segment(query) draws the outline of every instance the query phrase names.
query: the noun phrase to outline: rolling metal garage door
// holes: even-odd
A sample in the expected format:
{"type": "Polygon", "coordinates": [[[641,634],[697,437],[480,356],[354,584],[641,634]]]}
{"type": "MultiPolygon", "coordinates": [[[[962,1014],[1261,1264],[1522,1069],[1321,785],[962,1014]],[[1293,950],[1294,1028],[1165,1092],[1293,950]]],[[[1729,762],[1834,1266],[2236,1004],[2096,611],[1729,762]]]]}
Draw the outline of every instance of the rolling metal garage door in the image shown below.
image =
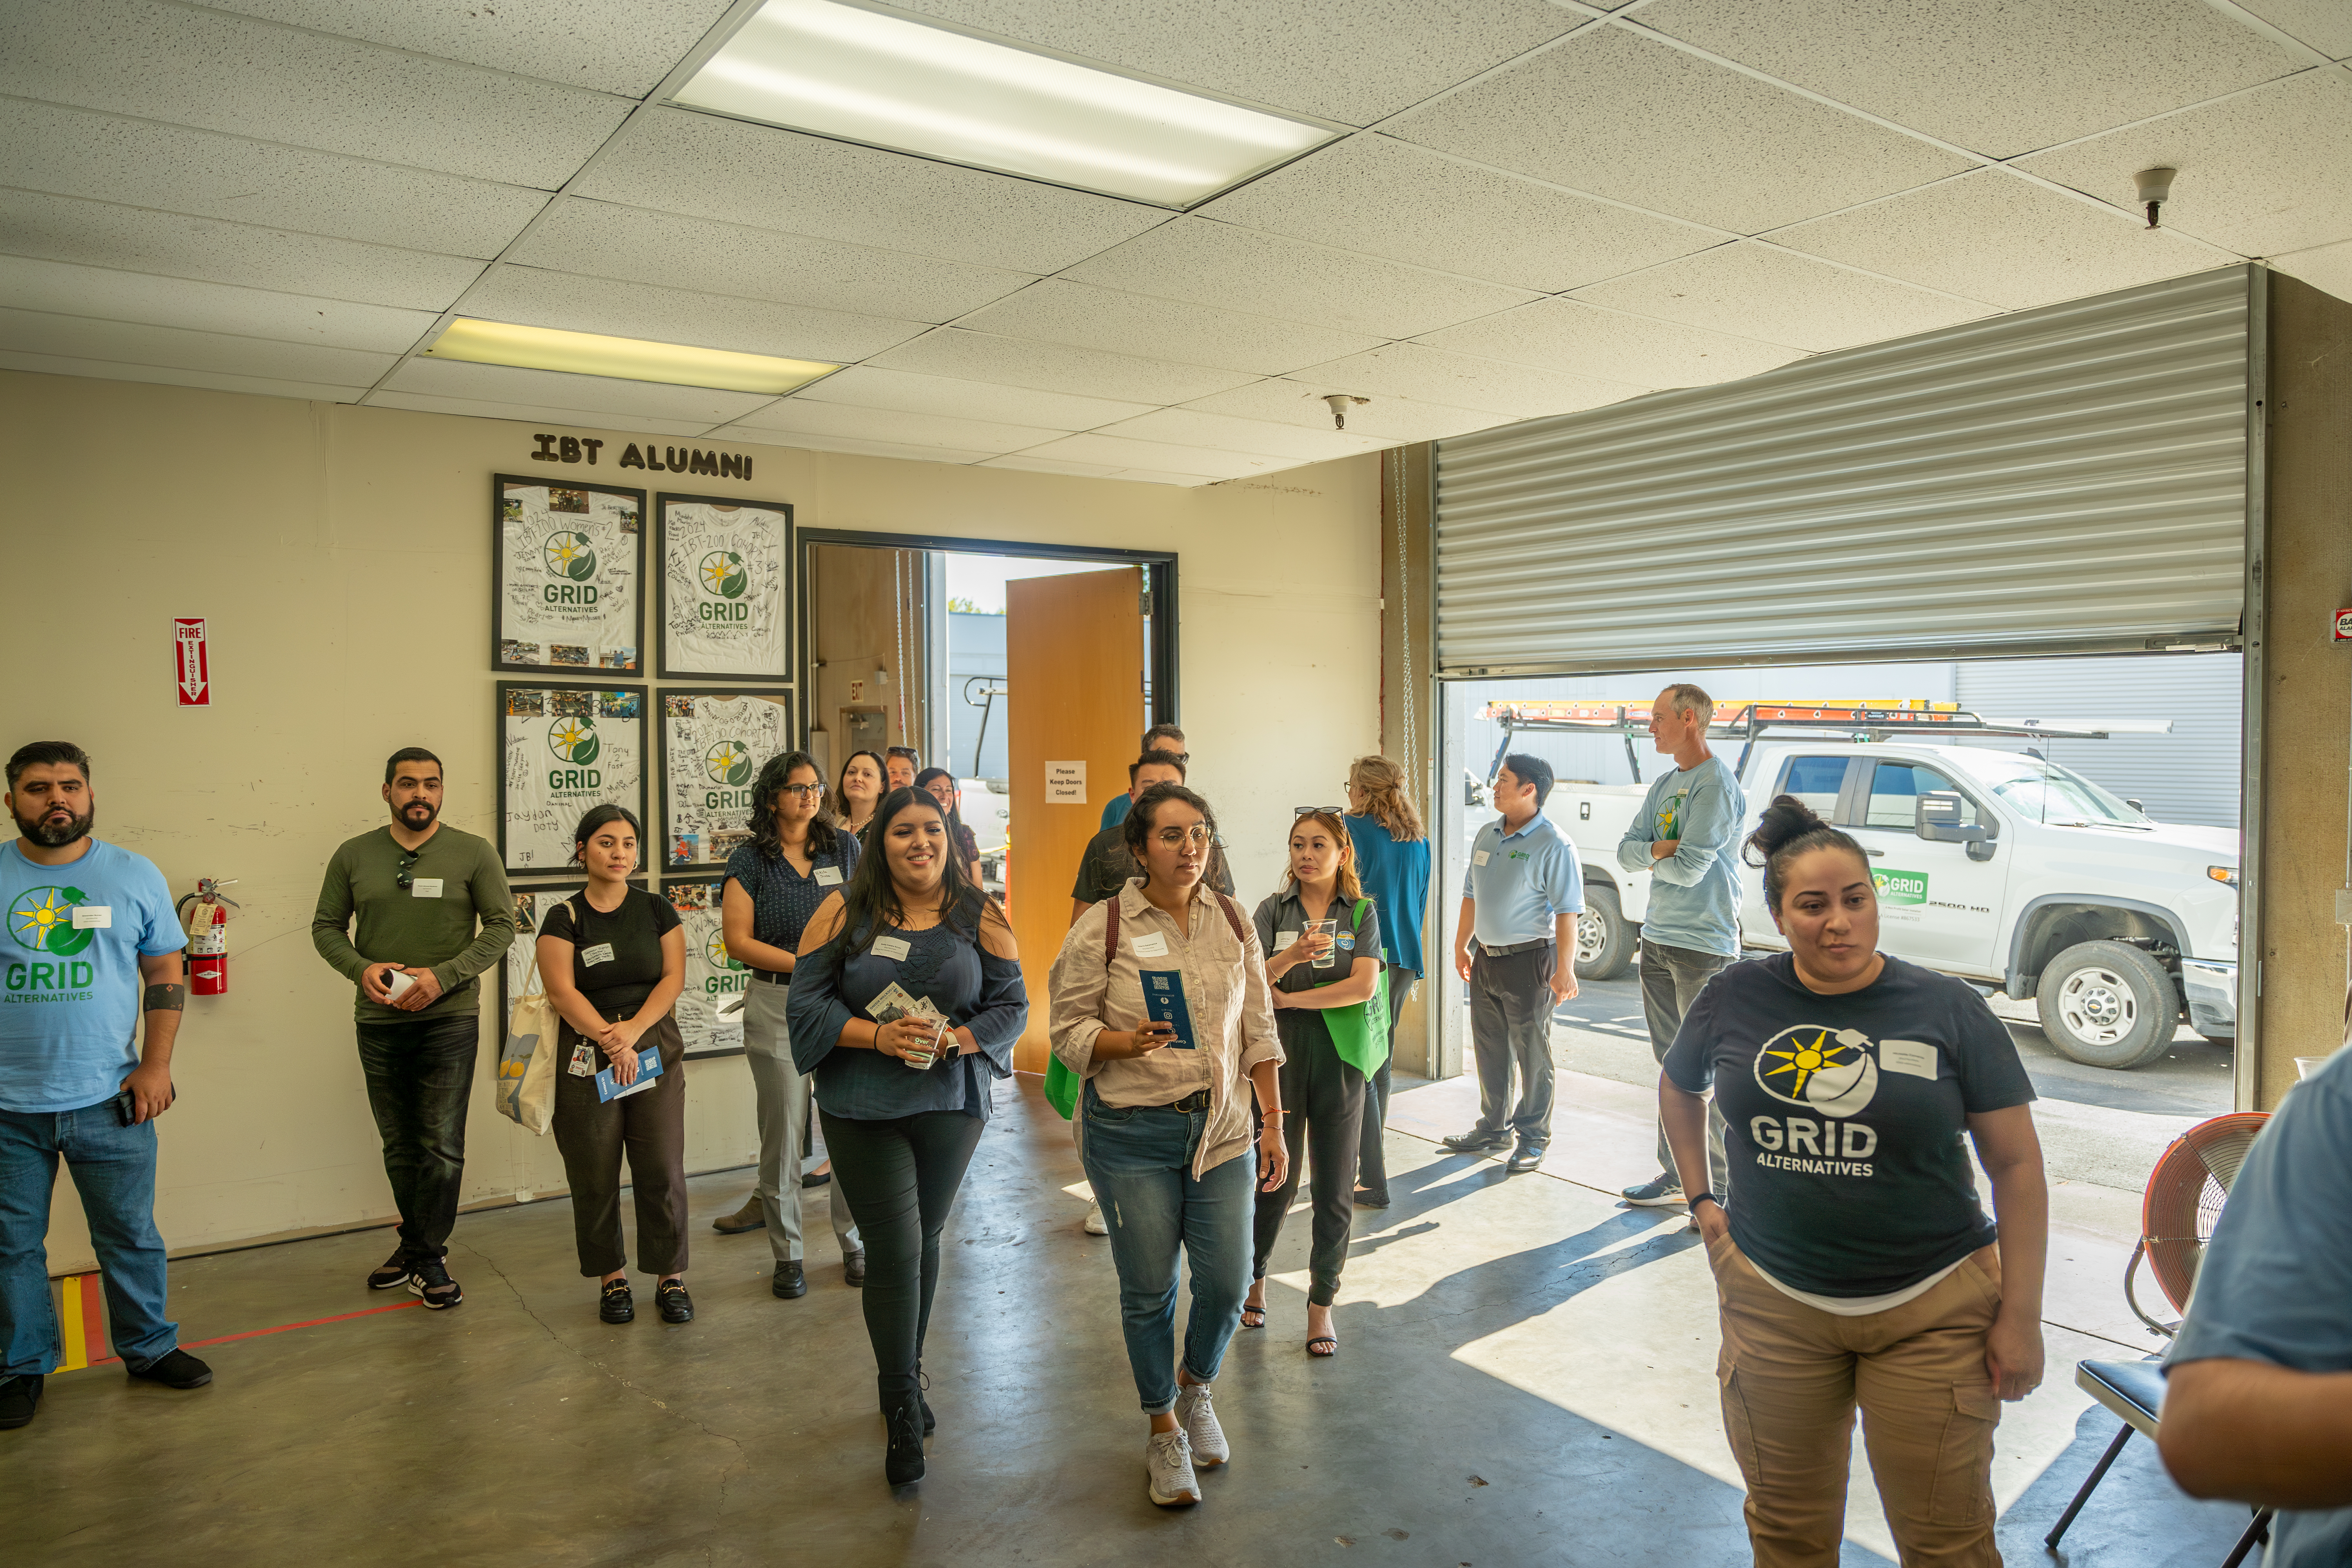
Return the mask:
{"type": "Polygon", "coordinates": [[[1440,674],[1575,673],[1822,658],[2134,649],[2179,641],[2235,643],[2242,599],[2251,268],[2233,268],[1812,359],[1735,384],[1671,393],[1438,443],[1436,467],[1436,624],[1440,674]]]}

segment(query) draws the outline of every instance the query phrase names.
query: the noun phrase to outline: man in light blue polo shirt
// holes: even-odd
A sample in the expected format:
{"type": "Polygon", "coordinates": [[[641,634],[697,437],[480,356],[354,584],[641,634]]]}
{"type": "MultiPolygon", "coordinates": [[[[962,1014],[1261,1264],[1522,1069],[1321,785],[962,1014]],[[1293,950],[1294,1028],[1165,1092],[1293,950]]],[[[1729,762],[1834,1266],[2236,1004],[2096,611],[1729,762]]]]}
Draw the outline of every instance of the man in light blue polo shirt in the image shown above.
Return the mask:
{"type": "Polygon", "coordinates": [[[1507,754],[1490,793],[1502,818],[1481,828],[1474,842],[1455,940],[1454,968],[1470,985],[1473,1041],[1481,1093],[1481,1116],[1472,1131],[1443,1140],[1454,1152],[1474,1152],[1517,1142],[1506,1168],[1516,1174],[1539,1166],[1549,1141],[1555,1071],[1549,1047],[1550,1013],[1576,994],[1574,921],[1584,907],[1577,850],[1564,832],[1540,811],[1554,782],[1550,765],[1531,755],[1507,754]],[[1517,1106],[1509,1108],[1515,1063],[1522,1083],[1517,1106]]]}

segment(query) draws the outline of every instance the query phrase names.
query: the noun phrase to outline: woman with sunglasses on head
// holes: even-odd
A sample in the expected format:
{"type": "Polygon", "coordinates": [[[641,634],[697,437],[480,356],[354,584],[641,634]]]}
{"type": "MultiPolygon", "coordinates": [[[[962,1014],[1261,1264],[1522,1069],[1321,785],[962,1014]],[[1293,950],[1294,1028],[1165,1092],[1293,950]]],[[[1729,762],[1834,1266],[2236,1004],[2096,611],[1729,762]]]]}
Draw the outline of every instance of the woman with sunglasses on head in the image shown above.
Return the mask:
{"type": "Polygon", "coordinates": [[[1051,1033],[1055,1057],[1083,1081],[1075,1125],[1086,1173],[1108,1226],[1129,1363],[1147,1422],[1147,1496],[1163,1508],[1200,1501],[1195,1468],[1225,1464],[1231,1450],[1212,1406],[1212,1386],[1233,1335],[1249,1270],[1254,1193],[1281,1187],[1289,1171],[1278,1073],[1283,1062],[1259,943],[1233,900],[1203,885],[1217,828],[1206,801],[1180,784],[1160,783],[1142,792],[1120,826],[1141,875],[1083,912],[1066,937],[1051,970],[1051,1033]],[[1180,1365],[1173,1342],[1179,1261],[1190,1261],[1192,1299],[1180,1365]],[[1191,1035],[1150,1017],[1146,986],[1160,996],[1181,995],[1191,1035]],[[1252,1092],[1264,1122],[1253,1159],[1252,1092]]]}
{"type": "Polygon", "coordinates": [[[919,1480],[924,1473],[923,1438],[933,1421],[919,1389],[922,1347],[940,1273],[940,1236],[991,1107],[992,1079],[1010,1076],[1012,1053],[1029,1012],[1013,933],[1003,910],[971,883],[951,848],[946,814],[926,791],[893,790],[879,805],[854,877],[819,908],[803,934],[788,1005],[795,1064],[814,1077],[822,1128],[835,1164],[836,1192],[849,1203],[869,1256],[864,1307],[888,1436],[884,1469],[892,1486],[919,1480]],[[873,1004],[893,986],[933,1010],[877,1020],[873,1004]]]}
{"type": "Polygon", "coordinates": [[[1381,958],[1387,973],[1389,1056],[1368,1079],[1360,1149],[1356,1206],[1384,1209],[1390,1203],[1383,1140],[1398,1014],[1423,973],[1422,929],[1428,903],[1433,856],[1402,767],[1383,756],[1375,754],[1356,758],[1347,778],[1348,813],[1345,821],[1354,847],[1357,872],[1365,890],[1381,911],[1381,958]]]}
{"type": "MultiPolygon", "coordinates": [[[[746,1061],[753,1080],[761,1149],[756,1187],[741,1209],[712,1222],[721,1235],[766,1228],[773,1259],[772,1293],[789,1300],[807,1294],[803,1225],[812,1085],[794,1064],[787,1015],[787,994],[797,962],[796,950],[811,916],[831,893],[845,885],[859,858],[858,840],[826,818],[820,806],[824,789],[815,760],[796,750],[768,760],[754,783],[749,825],[752,841],[735,849],[728,860],[721,895],[721,934],[728,956],[751,972],[742,1007],[746,1061]]],[[[827,1205],[850,1287],[863,1284],[866,1261],[847,1204],[836,1196],[827,1205]]]]}
{"type": "Polygon", "coordinates": [[[619,1204],[622,1155],[626,1151],[637,1226],[639,1268],[656,1277],[656,1303],[664,1322],[685,1323],[695,1314],[685,1283],[688,1198],[684,1165],[684,1042],[673,1012],[685,978],[685,941],[678,915],[667,900],[626,883],[639,861],[640,827],[633,815],[616,805],[599,805],[586,812],[576,829],[574,859],[589,879],[585,889],[553,905],[542,919],[536,942],[537,965],[548,997],[559,1016],[558,1074],[551,1125],[572,1194],[576,1245],[583,1277],[602,1279],[599,1315],[608,1324],[635,1319],[619,1204]],[[657,1046],[659,1070],[648,1086],[639,1089],[640,1052],[657,1046]],[[601,1068],[624,1093],[604,1099],[596,1081],[601,1068]]]}
{"type": "Polygon", "coordinates": [[[2035,1096],[2012,1037],[1970,985],[1877,952],[1880,917],[1869,863],[1861,847],[1788,795],[1775,799],[1747,843],[1762,857],[1764,900],[1790,951],[1723,968],[1697,994],[1663,1064],[1660,1113],[1679,1170],[1707,1171],[1707,1089],[1723,1112],[1730,1208],[1707,1193],[1688,1195],[1715,1276],[1722,1316],[1719,1379],[1726,1432],[1748,1486],[1745,1514],[1756,1563],[1769,1568],[1835,1563],[1843,1531],[1854,1410],[1859,1405],[1871,1466],[1902,1562],[2000,1568],[1990,1471],[2001,1402],[2024,1399],[2043,1375],[2041,1310],[2047,1235],[2047,1189],[2030,1105],[2035,1096]],[[1994,1217],[1983,1213],[1968,1155],[1970,1142],[1992,1188],[1994,1217]]]}
{"type": "MultiPolygon", "coordinates": [[[[1254,916],[1285,1058],[1280,1072],[1281,1103],[1288,1112],[1287,1139],[1311,1158],[1313,1225],[1306,1350],[1326,1359],[1339,1350],[1330,1318],[1349,1245],[1366,1080],[1360,1067],[1345,1058],[1334,1033],[1339,1010],[1355,1009],[1356,1055],[1363,1054],[1361,1005],[1376,994],[1381,970],[1379,915],[1359,884],[1352,840],[1337,813],[1318,809],[1296,816],[1288,840],[1288,861],[1283,888],[1262,902],[1254,916]]],[[[1261,1328],[1265,1321],[1265,1272],[1299,1183],[1295,1164],[1282,1185],[1261,1193],[1255,1204],[1253,1283],[1241,1317],[1244,1328],[1261,1328]]]]}
{"type": "Polygon", "coordinates": [[[960,792],[953,775],[947,769],[933,767],[922,770],[914,779],[914,786],[929,794],[938,801],[947,814],[950,828],[950,838],[968,875],[977,883],[979,855],[975,835],[961,820],[960,813],[960,792]]]}
{"type": "Polygon", "coordinates": [[[835,821],[855,837],[861,837],[871,822],[878,804],[887,790],[887,770],[883,757],[868,749],[853,752],[844,762],[834,790],[824,805],[835,821]]]}

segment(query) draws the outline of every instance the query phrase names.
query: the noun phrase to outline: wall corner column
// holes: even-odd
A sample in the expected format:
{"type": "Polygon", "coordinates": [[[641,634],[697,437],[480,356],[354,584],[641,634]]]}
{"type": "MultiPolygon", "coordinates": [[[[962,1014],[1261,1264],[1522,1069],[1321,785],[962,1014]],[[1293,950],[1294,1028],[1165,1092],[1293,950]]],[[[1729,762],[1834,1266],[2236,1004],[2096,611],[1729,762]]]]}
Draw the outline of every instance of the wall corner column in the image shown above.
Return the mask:
{"type": "MultiPolygon", "coordinates": [[[[1383,753],[1407,767],[1427,830],[1433,836],[1441,830],[1435,786],[1440,774],[1437,683],[1434,679],[1433,501],[1434,446],[1423,443],[1382,452],[1380,540],[1382,593],[1381,745],[1383,753]]],[[[1444,988],[1425,976],[1411,1002],[1402,1007],[1395,1037],[1399,1068],[1427,1078],[1453,1077],[1461,1071],[1459,1040],[1447,1037],[1436,1002],[1444,988]]],[[[1450,950],[1451,931],[1444,920],[1443,890],[1433,885],[1431,908],[1423,913],[1423,957],[1433,973],[1450,950]]]]}

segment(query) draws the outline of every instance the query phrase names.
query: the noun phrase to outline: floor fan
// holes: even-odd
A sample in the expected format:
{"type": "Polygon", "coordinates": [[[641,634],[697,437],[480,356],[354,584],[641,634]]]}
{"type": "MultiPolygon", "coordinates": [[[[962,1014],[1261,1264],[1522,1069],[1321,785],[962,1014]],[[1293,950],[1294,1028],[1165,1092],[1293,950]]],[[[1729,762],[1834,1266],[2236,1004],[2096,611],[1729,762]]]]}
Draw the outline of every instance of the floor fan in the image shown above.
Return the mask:
{"type": "Polygon", "coordinates": [[[2176,1313],[2185,1314],[2205,1248],[2243,1160],[2269,1116],[2263,1112],[2239,1112],[2210,1119],[2189,1130],[2166,1149],[2151,1174],[2144,1197],[2142,1232],[2126,1269],[2126,1297],[2136,1315],[2153,1331],[2169,1339],[2179,1325],[2161,1322],[2140,1306],[2134,1292],[2134,1278],[2143,1262],[2176,1313]]]}

